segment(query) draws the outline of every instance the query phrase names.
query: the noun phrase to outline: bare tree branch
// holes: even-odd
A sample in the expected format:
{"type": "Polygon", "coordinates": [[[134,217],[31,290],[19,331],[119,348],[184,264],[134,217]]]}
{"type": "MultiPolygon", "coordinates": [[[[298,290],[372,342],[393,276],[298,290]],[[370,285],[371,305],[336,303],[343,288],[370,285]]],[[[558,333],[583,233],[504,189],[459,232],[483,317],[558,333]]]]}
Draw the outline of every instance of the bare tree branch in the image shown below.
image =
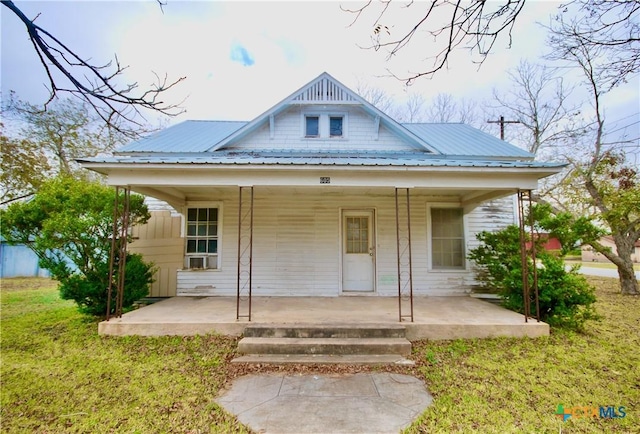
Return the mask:
{"type": "MultiPolygon", "coordinates": [[[[117,80],[128,67],[121,65],[116,55],[113,61],[101,65],[92,63],[81,57],[72,49],[45,29],[36,24],[37,16],[30,20],[11,0],[2,0],[2,4],[18,17],[25,26],[31,42],[48,78],[49,99],[44,103],[44,110],[61,93],[68,93],[88,103],[104,122],[117,131],[130,136],[134,135],[133,130],[124,127],[122,123],[130,123],[139,127],[143,126],[140,118],[144,119],[144,110],[150,110],[169,116],[175,116],[184,112],[180,105],[166,102],[162,99],[163,93],[175,86],[187,77],[181,77],[174,81],[170,81],[167,75],[161,77],[156,74],[156,82],[151,84],[149,89],[139,92],[139,83],[130,83],[122,86],[117,84],[117,80]]],[[[159,0],[161,8],[165,4],[159,0]]]]}
{"type": "MultiPolygon", "coordinates": [[[[387,59],[394,57],[402,50],[411,45],[418,46],[424,45],[424,37],[430,37],[433,41],[429,46],[438,46],[438,42],[445,40],[444,46],[440,45],[434,53],[425,57],[434,63],[420,72],[408,72],[404,75],[390,74],[410,84],[419,77],[429,77],[447,66],[450,56],[455,49],[466,48],[476,52],[480,55],[479,65],[483,63],[493,48],[500,34],[507,32],[509,39],[509,47],[514,23],[524,7],[525,0],[501,0],[497,2],[488,2],[484,0],[463,1],[459,0],[434,0],[428,3],[426,10],[419,13],[417,18],[409,28],[396,34],[391,25],[383,21],[391,5],[391,0],[384,0],[379,3],[382,9],[373,21],[372,27],[371,44],[363,48],[387,51],[387,59]],[[442,14],[449,17],[444,24],[440,19],[442,14]]],[[[367,10],[375,7],[372,1],[368,0],[362,7],[342,10],[355,14],[354,23],[363,18],[363,13],[367,10]]],[[[416,16],[415,9],[424,7],[426,3],[420,2],[410,2],[404,8],[405,15],[416,16]]]]}

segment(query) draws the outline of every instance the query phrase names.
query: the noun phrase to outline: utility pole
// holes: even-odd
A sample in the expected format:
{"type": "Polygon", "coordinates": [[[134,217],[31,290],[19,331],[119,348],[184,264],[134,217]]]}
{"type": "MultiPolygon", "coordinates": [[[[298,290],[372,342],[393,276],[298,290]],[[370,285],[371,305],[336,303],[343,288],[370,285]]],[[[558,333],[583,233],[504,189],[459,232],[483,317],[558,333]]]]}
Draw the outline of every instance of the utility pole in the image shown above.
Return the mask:
{"type": "Polygon", "coordinates": [[[504,140],[504,128],[505,124],[513,124],[520,123],[520,121],[508,121],[504,119],[504,116],[500,116],[499,120],[492,121],[490,120],[486,122],[489,123],[499,123],[500,125],[500,136],[501,140],[504,140]]]}

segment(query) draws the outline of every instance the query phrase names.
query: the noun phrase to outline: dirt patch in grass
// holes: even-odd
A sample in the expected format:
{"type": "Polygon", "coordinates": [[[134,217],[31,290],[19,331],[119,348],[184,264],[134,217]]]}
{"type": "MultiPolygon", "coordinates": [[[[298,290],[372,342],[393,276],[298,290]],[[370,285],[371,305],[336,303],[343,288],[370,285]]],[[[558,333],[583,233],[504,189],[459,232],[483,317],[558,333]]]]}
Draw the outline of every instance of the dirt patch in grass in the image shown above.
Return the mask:
{"type": "Polygon", "coordinates": [[[24,277],[18,278],[6,278],[0,279],[0,288],[3,293],[8,292],[31,290],[37,290],[57,288],[58,283],[50,278],[24,277]]]}

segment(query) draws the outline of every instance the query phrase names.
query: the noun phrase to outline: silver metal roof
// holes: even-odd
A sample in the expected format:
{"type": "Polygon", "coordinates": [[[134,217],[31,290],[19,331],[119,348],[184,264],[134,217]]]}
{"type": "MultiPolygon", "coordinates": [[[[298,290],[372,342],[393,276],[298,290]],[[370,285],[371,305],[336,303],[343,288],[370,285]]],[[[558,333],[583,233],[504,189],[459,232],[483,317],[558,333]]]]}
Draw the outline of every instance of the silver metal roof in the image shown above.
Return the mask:
{"type": "Polygon", "coordinates": [[[237,130],[247,124],[247,122],[241,121],[206,121],[188,120],[164,129],[140,140],[128,144],[123,147],[118,149],[115,153],[144,153],[205,152],[237,130]]]}
{"type": "MultiPolygon", "coordinates": [[[[532,159],[533,155],[517,147],[492,136],[468,125],[462,124],[447,123],[443,124],[402,124],[402,126],[428,144],[440,153],[440,157],[455,159],[462,158],[532,159]]],[[[204,153],[246,125],[248,122],[234,121],[185,121],[129,144],[117,150],[116,154],[163,154],[186,153],[204,153]]]]}
{"type": "Polygon", "coordinates": [[[508,157],[525,158],[533,158],[534,155],[513,145],[475,128],[465,124],[459,123],[405,123],[401,125],[420,137],[443,155],[450,156],[508,157]]]}
{"type": "Polygon", "coordinates": [[[503,161],[467,158],[449,159],[445,157],[421,152],[407,153],[388,152],[384,153],[356,154],[314,151],[302,153],[298,152],[255,152],[245,153],[218,151],[217,152],[195,155],[174,155],[101,157],[79,160],[81,163],[154,165],[251,165],[322,166],[365,166],[447,167],[506,168],[551,168],[562,167],[562,164],[541,162],[508,160],[503,161]]]}

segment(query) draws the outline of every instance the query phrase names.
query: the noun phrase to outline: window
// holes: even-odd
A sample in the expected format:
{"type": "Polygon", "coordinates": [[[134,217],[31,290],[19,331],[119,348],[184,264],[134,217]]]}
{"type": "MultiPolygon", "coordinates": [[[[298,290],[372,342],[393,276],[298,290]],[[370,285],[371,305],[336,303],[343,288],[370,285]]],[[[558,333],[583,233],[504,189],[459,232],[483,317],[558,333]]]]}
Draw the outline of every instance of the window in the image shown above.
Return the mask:
{"type": "Polygon", "coordinates": [[[431,208],[431,243],[432,265],[432,269],[465,269],[464,233],[463,210],[460,208],[431,208]]]}
{"type": "MultiPolygon", "coordinates": [[[[188,208],[187,215],[186,248],[186,254],[189,256],[217,256],[218,252],[219,227],[218,214],[218,208],[188,208]]],[[[217,260],[212,257],[205,268],[217,268],[217,260]]]]}
{"type": "Polygon", "coordinates": [[[348,134],[348,113],[344,112],[301,112],[301,124],[302,136],[309,139],[326,139],[333,138],[346,139],[348,134]]]}
{"type": "Polygon", "coordinates": [[[305,137],[319,137],[319,116],[305,116],[305,137]]]}
{"type": "Polygon", "coordinates": [[[343,135],[343,117],[341,116],[331,116],[329,119],[330,133],[330,137],[342,137],[343,135]]]}

